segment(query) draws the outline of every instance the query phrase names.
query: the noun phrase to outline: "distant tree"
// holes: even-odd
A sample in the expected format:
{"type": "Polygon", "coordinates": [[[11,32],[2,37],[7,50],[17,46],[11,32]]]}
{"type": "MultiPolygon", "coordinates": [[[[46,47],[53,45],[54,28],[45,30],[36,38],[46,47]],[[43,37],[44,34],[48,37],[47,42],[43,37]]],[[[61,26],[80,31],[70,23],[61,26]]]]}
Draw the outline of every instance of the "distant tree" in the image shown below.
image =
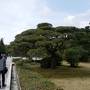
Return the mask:
{"type": "Polygon", "coordinates": [[[0,41],[0,53],[6,53],[6,49],[2,38],[0,41]]]}
{"type": "Polygon", "coordinates": [[[85,29],[90,29],[90,26],[86,26],[85,29]]]}

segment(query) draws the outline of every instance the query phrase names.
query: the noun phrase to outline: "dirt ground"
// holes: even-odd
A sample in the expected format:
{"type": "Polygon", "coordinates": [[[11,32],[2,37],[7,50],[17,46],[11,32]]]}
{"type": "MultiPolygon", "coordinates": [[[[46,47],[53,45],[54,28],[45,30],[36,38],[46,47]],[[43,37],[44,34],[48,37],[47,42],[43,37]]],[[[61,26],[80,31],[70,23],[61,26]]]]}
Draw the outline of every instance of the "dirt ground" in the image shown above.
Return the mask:
{"type": "MultiPolygon", "coordinates": [[[[87,63],[80,63],[81,68],[75,69],[74,68],[73,72],[75,72],[76,76],[75,74],[75,78],[74,75],[72,75],[72,69],[71,72],[72,77],[64,78],[51,78],[50,80],[55,83],[58,87],[60,87],[64,90],[90,90],[90,62],[89,64],[87,63]]],[[[67,74],[66,72],[66,76],[69,76],[67,74]]]]}

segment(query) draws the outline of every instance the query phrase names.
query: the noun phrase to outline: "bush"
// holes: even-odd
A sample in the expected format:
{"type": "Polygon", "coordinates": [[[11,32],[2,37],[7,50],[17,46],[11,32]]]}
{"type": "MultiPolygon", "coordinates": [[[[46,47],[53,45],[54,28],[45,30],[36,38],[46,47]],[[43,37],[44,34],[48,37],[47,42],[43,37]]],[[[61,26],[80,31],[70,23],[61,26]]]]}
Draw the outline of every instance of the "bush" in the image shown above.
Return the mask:
{"type": "Polygon", "coordinates": [[[77,67],[80,60],[81,54],[82,49],[79,47],[70,47],[72,48],[68,48],[65,52],[65,57],[67,62],[70,63],[71,67],[77,67]]]}

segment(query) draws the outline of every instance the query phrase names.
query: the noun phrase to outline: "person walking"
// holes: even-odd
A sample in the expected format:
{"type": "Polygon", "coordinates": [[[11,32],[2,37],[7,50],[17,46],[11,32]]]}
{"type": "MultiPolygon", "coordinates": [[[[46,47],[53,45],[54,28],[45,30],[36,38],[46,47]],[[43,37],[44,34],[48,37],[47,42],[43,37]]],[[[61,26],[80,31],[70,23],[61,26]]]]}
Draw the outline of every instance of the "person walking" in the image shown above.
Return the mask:
{"type": "Polygon", "coordinates": [[[0,73],[2,76],[2,87],[5,87],[6,86],[5,82],[5,78],[6,70],[5,72],[6,66],[6,59],[5,54],[0,53],[0,73]]]}

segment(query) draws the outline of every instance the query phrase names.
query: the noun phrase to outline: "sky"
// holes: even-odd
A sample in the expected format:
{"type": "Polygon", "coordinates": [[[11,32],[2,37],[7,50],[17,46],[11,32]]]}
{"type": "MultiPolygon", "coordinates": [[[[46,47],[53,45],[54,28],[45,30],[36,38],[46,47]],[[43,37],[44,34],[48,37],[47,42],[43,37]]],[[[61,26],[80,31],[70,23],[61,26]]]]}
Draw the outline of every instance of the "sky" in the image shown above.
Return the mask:
{"type": "Polygon", "coordinates": [[[36,27],[38,23],[47,22],[53,24],[53,26],[69,26],[84,27],[89,24],[90,18],[90,0],[0,0],[0,38],[3,38],[5,44],[9,44],[10,42],[14,40],[16,35],[28,29],[35,28],[37,28],[36,27]]]}

